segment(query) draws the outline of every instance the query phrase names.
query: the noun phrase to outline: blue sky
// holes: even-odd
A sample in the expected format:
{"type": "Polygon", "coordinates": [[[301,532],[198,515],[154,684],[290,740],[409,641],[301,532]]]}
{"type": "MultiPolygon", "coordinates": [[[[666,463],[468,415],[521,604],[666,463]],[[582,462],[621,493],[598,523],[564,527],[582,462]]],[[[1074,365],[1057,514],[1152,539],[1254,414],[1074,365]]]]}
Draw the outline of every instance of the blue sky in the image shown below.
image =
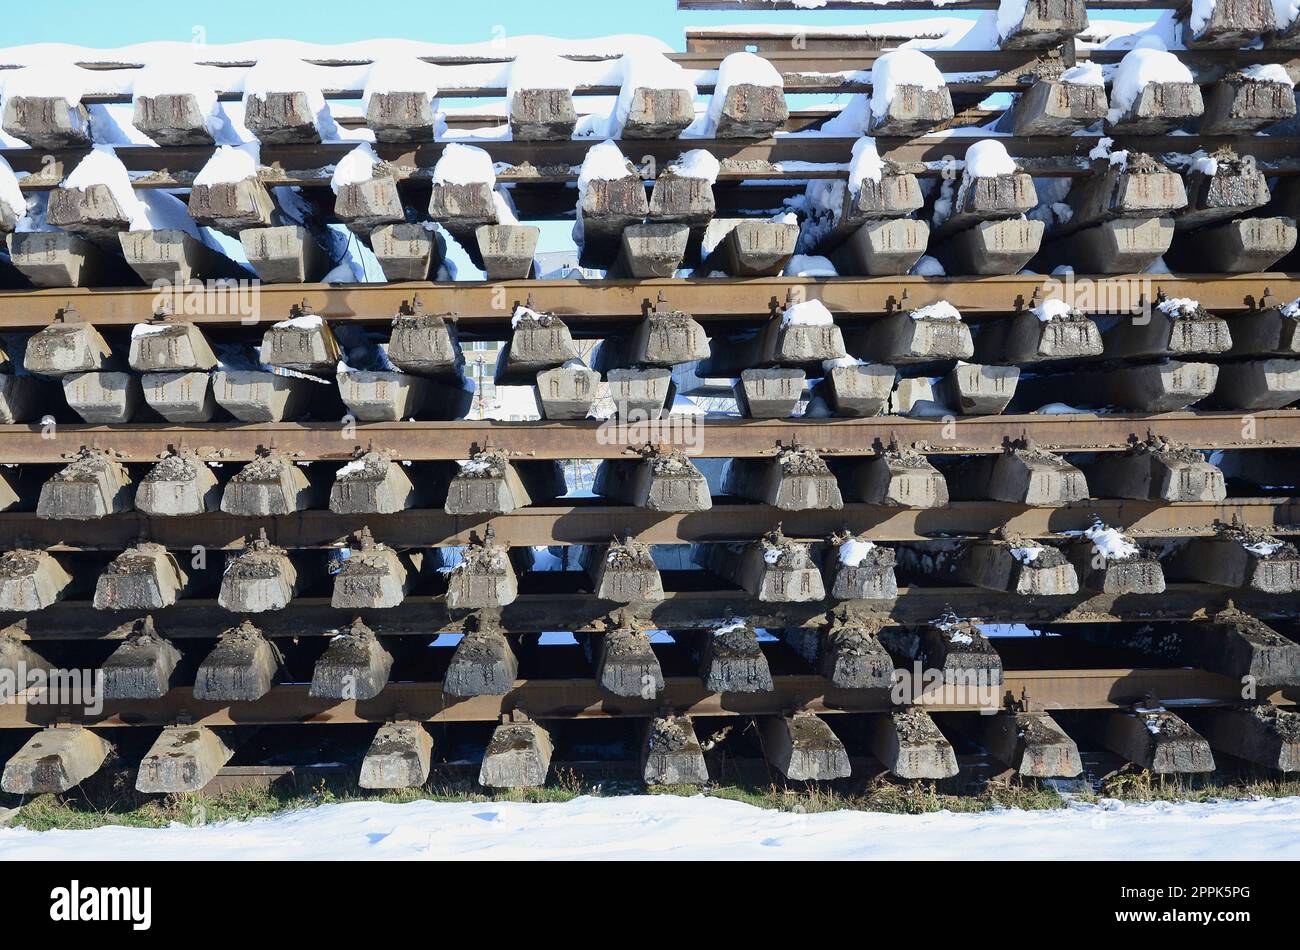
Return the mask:
{"type": "Polygon", "coordinates": [[[0,46],[42,42],[64,42],[93,47],[112,47],[150,40],[190,40],[199,26],[211,44],[266,38],[288,38],[325,43],[394,36],[436,42],[469,42],[491,40],[497,27],[512,35],[540,33],[568,37],[589,37],[615,33],[642,33],[657,36],[681,49],[685,27],[719,24],[760,23],[830,25],[908,19],[933,13],[892,12],[887,15],[829,11],[687,13],[676,11],[675,0],[482,0],[476,3],[449,3],[444,0],[395,0],[366,4],[351,0],[316,0],[307,3],[284,0],[223,0],[188,4],[171,0],[64,0],[51,4],[7,0],[0,36],[0,46]]]}

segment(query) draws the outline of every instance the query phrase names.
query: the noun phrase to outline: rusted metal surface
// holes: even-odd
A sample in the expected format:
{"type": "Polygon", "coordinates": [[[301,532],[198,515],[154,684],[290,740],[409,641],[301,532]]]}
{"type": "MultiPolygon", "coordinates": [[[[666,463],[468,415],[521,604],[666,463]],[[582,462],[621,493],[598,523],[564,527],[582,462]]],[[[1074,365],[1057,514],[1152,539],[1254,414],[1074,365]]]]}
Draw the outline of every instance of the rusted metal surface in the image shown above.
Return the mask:
{"type": "Polygon", "coordinates": [[[633,459],[646,443],[675,446],[701,458],[767,457],[794,441],[827,457],[870,455],[893,440],[903,445],[922,442],[928,455],[998,453],[1007,441],[1030,437],[1042,448],[1065,452],[1119,451],[1132,435],[1142,439],[1149,433],[1198,448],[1266,449],[1300,446],[1300,411],[1276,410],[1255,413],[1076,414],[933,418],[874,417],[869,419],[819,418],[815,420],[715,419],[697,423],[681,416],[620,427],[595,421],[555,422],[419,421],[346,425],[340,422],[166,425],[133,423],[109,426],[61,425],[51,432],[29,423],[0,426],[0,456],[6,463],[63,463],[84,445],[109,450],[125,462],[153,462],[170,447],[186,448],[209,460],[236,462],[254,459],[260,447],[274,448],[302,460],[349,461],[358,449],[386,449],[402,460],[463,460],[484,447],[507,451],[519,459],[633,459]]]}
{"type": "MultiPolygon", "coordinates": [[[[928,622],[949,612],[990,623],[1060,624],[1184,620],[1220,610],[1229,603],[1263,620],[1293,620],[1300,609],[1300,594],[1271,595],[1199,584],[1169,583],[1162,595],[1107,595],[1084,591],[1075,595],[1030,598],[971,587],[902,587],[896,602],[818,602],[785,604],[762,602],[739,590],[671,591],[659,602],[638,608],[637,613],[652,629],[709,629],[740,616],[765,629],[822,626],[843,612],[901,626],[928,622]]],[[[334,636],[359,616],[378,635],[395,636],[464,632],[463,615],[453,617],[440,596],[411,594],[397,607],[373,610],[333,610],[327,597],[296,597],[286,609],[258,614],[254,623],[269,637],[334,636]]],[[[625,605],[599,600],[587,593],[523,594],[499,612],[501,627],[512,632],[572,631],[599,632],[616,626],[625,605]]],[[[26,615],[0,614],[0,628],[22,639],[41,640],[111,639],[125,636],[131,612],[96,610],[88,600],[69,600],[26,615]]],[[[195,598],[152,613],[159,632],[174,639],[210,638],[245,618],[222,609],[215,600],[195,598]]]]}
{"type": "Polygon", "coordinates": [[[703,543],[750,540],[780,525],[788,538],[822,542],[835,532],[847,529],[879,541],[914,541],[932,537],[982,536],[1003,528],[1017,536],[1042,538],[1091,526],[1095,517],[1138,538],[1181,538],[1212,535],[1215,522],[1235,522],[1288,534],[1300,530],[1300,500],[1289,498],[1238,498],[1219,503],[1161,503],[1094,498],[1059,508],[1033,508],[992,501],[957,501],[942,509],[911,509],[851,503],[838,510],[785,511],[763,504],[718,504],[707,512],[665,513],[617,504],[530,507],[495,516],[455,516],[438,509],[414,509],[392,514],[337,515],[327,510],[313,510],[260,522],[219,512],[183,517],[153,517],[133,511],[96,520],[93,530],[26,512],[0,512],[0,545],[30,545],[54,552],[119,551],[144,538],[181,552],[200,546],[212,550],[241,550],[254,528],[264,528],[271,543],[291,550],[339,546],[365,526],[376,540],[397,548],[463,546],[491,526],[497,543],[511,547],[608,543],[609,537],[632,534],[645,544],[703,543]]]}
{"type": "MultiPolygon", "coordinates": [[[[502,714],[519,708],[535,719],[633,717],[653,716],[665,707],[695,716],[774,715],[798,708],[820,713],[874,712],[895,708],[888,690],[847,690],[831,688],[824,678],[808,675],[775,676],[772,692],[712,694],[694,677],[668,677],[661,693],[652,699],[614,697],[600,690],[592,679],[520,679],[506,696],[451,697],[443,692],[439,683],[391,683],[373,700],[340,702],[309,697],[307,684],[278,685],[257,701],[230,704],[195,700],[189,687],[178,688],[159,700],[108,702],[98,715],[72,708],[22,701],[0,705],[0,728],[32,728],[68,719],[102,727],[171,725],[181,718],[196,725],[376,723],[400,719],[436,722],[498,721],[502,714]]],[[[1155,694],[1167,702],[1186,698],[1204,706],[1239,702],[1240,684],[1229,678],[1192,669],[1123,669],[1006,671],[1000,692],[1016,698],[1027,692],[1035,709],[1103,709],[1127,705],[1155,694]]],[[[925,708],[936,711],[970,711],[981,707],[963,696],[933,694],[925,708]]],[[[1287,697],[1279,693],[1272,700],[1287,704],[1287,697]]]]}
{"type": "Polygon", "coordinates": [[[252,325],[285,319],[292,307],[306,301],[326,319],[385,323],[417,294],[430,313],[450,314],[462,326],[508,331],[510,314],[531,295],[536,307],[559,314],[578,331],[641,318],[662,291],[670,304],[704,320],[758,320],[784,304],[789,290],[820,301],[843,321],[885,315],[901,308],[915,308],[945,300],[959,309],[967,321],[1014,313],[1050,297],[1063,300],[1079,311],[1099,314],[1128,312],[1162,293],[1169,297],[1191,297],[1213,312],[1233,312],[1281,303],[1300,296],[1300,274],[1269,273],[1242,275],[1138,275],[1070,280],[1034,275],[950,278],[893,277],[601,280],[537,280],[449,283],[257,285],[241,288],[215,287],[161,295],[151,288],[69,288],[0,292],[0,327],[40,327],[53,322],[58,309],[72,306],[81,320],[103,326],[146,322],[162,303],[171,307],[177,318],[201,324],[252,325]]]}

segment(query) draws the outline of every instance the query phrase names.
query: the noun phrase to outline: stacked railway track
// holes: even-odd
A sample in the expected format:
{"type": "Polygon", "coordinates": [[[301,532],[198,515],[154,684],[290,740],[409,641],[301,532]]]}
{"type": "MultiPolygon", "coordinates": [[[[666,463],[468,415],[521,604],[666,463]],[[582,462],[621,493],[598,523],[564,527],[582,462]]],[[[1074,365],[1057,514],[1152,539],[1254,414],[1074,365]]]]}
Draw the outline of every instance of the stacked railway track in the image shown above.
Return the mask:
{"type": "Polygon", "coordinates": [[[1300,769],[1299,527],[1300,280],[1296,276],[1295,44],[1258,4],[1218,0],[1208,21],[1172,20],[1186,50],[1106,48],[1090,40],[1083,3],[1032,0],[994,49],[901,50],[889,33],[691,31],[685,53],[578,48],[552,60],[440,50],[400,64],[329,53],[291,63],[226,56],[176,70],[88,52],[57,94],[19,49],[4,51],[0,227],[9,232],[0,270],[0,725],[6,793],[66,792],[114,761],[127,761],[140,792],[192,792],[220,779],[259,727],[347,727],[364,742],[359,781],[372,788],[417,786],[456,752],[435,745],[431,724],[485,723],[475,758],[484,786],[543,784],[560,737],[605,719],[632,733],[647,783],[706,782],[706,754],[726,731],[698,735],[693,721],[751,719],[769,765],[791,781],[845,778],[866,759],[900,780],[950,780],[973,749],[1030,780],[1078,776],[1081,743],[1160,774],[1207,774],[1224,758],[1282,772],[1300,769]],[[565,274],[540,272],[537,221],[575,220],[575,258],[565,274]],[[843,107],[790,108],[787,94],[849,94],[843,107]],[[450,108],[456,97],[501,99],[501,107],[450,108]],[[592,114],[592,96],[618,96],[611,115],[592,114]]]}

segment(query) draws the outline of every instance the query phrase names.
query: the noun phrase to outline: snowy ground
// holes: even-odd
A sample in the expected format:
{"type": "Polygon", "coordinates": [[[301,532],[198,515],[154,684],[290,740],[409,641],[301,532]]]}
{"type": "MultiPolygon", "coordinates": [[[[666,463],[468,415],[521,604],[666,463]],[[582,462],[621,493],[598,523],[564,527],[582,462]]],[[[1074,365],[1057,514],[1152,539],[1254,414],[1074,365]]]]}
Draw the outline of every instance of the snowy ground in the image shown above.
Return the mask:
{"type": "Polygon", "coordinates": [[[578,799],[558,804],[490,803],[354,803],[331,805],[248,822],[161,829],[104,828],[88,831],[0,830],[0,860],[129,858],[170,860],[271,859],[499,859],[532,858],[587,859],[1111,859],[1300,859],[1300,798],[1205,804],[1124,804],[1116,801],[1043,812],[1008,811],[910,816],[855,812],[794,815],[709,797],[628,796],[578,799]]]}

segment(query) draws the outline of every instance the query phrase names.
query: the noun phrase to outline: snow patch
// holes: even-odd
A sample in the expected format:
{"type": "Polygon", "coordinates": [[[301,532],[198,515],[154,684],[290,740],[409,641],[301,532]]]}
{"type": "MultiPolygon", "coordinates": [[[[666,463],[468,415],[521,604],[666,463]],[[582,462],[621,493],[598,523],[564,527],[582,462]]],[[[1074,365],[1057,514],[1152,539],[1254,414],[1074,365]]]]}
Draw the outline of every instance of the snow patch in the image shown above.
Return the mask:
{"type": "Polygon", "coordinates": [[[442,184],[455,184],[464,185],[478,183],[484,183],[494,187],[496,183],[495,168],[490,154],[485,149],[453,142],[445,145],[441,156],[435,165],[433,176],[435,182],[442,184]]]}
{"type": "Polygon", "coordinates": [[[920,320],[924,319],[960,321],[961,317],[960,313],[955,307],[945,300],[940,300],[935,303],[910,311],[910,315],[913,320],[920,320]]]}
{"type": "Polygon", "coordinates": [[[995,139],[984,139],[969,147],[965,156],[965,175],[974,178],[984,178],[1015,174],[1017,170],[1014,160],[1009,156],[1003,143],[995,139]]]}
{"type": "Polygon", "coordinates": [[[918,86],[925,90],[936,90],[945,87],[944,78],[933,59],[918,50],[905,48],[891,51],[876,59],[871,71],[871,81],[872,89],[870,101],[871,114],[876,117],[888,115],[889,107],[900,85],[918,86]]]}
{"type": "Polygon", "coordinates": [[[1114,122],[1127,112],[1147,85],[1153,83],[1193,83],[1194,79],[1189,69],[1173,54],[1167,51],[1160,40],[1152,36],[1147,36],[1132,50],[1124,56],[1117,68],[1111,91],[1109,120],[1114,122]]]}
{"type": "Polygon", "coordinates": [[[782,329],[792,326],[828,326],[833,325],[833,318],[831,313],[820,300],[811,299],[786,307],[783,312],[780,325],[782,329]]]}
{"type": "Polygon", "coordinates": [[[867,558],[876,546],[873,542],[850,538],[839,545],[838,552],[839,563],[854,567],[860,566],[863,560],[867,558]]]}
{"type": "MultiPolygon", "coordinates": [[[[330,180],[331,189],[336,197],[344,186],[361,184],[371,180],[379,158],[370,143],[362,143],[347,154],[337,164],[330,180]]],[[[456,147],[450,145],[446,148],[456,147]]]]}
{"type": "Polygon", "coordinates": [[[193,184],[197,186],[209,186],[227,183],[236,183],[248,178],[256,178],[260,160],[260,145],[257,141],[236,146],[220,145],[195,178],[193,184]]]}

